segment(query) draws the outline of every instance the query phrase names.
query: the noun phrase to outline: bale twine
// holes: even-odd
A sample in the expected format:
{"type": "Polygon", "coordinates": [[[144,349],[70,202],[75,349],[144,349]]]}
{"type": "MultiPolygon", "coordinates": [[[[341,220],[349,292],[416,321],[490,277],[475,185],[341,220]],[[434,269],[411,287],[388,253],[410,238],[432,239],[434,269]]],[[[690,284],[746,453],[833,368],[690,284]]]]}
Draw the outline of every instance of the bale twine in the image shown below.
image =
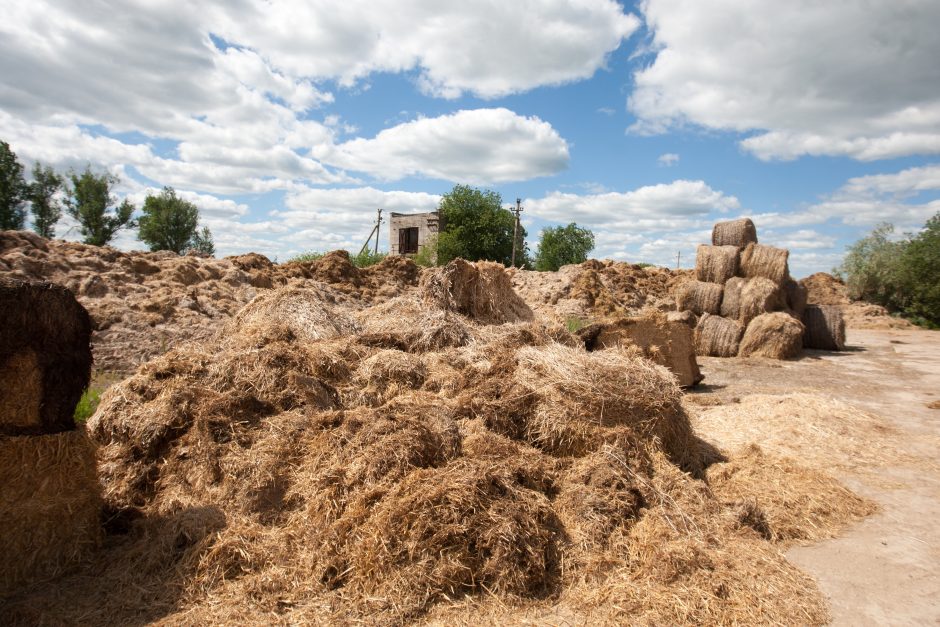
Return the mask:
{"type": "Polygon", "coordinates": [[[822,305],[807,305],[803,314],[803,322],[805,329],[803,343],[806,348],[841,351],[845,349],[845,325],[842,311],[838,306],[822,305]]]}
{"type": "Polygon", "coordinates": [[[90,380],[92,357],[90,346],[91,322],[88,313],[65,287],[45,282],[28,282],[0,278],[0,364],[0,388],[4,391],[0,406],[0,435],[31,435],[67,431],[75,428],[73,410],[90,380]]]}
{"type": "Polygon", "coordinates": [[[741,253],[740,262],[740,274],[747,278],[755,278],[760,277],[769,279],[781,286],[788,276],[788,250],[757,244],[749,244],[741,253]]]}
{"type": "Polygon", "coordinates": [[[721,308],[723,288],[721,284],[699,281],[690,281],[682,285],[677,296],[677,309],[681,311],[687,310],[699,315],[706,313],[718,314],[721,308]]]}
{"type": "Polygon", "coordinates": [[[758,316],[781,308],[783,304],[781,291],[773,281],[761,277],[750,279],[736,277],[729,280],[725,285],[724,295],[720,312],[722,316],[731,319],[735,319],[745,326],[758,316]]]}
{"type": "Polygon", "coordinates": [[[776,359],[788,359],[798,356],[802,349],[802,340],[805,326],[787,313],[779,312],[762,314],[754,318],[747,327],[740,344],[739,357],[758,356],[776,359]]]}
{"type": "Polygon", "coordinates": [[[743,248],[749,244],[758,242],[756,228],[752,220],[748,218],[743,218],[737,220],[721,222],[716,223],[713,228],[712,237],[712,244],[715,246],[734,246],[739,248],[743,248]]]}
{"type": "Polygon", "coordinates": [[[737,355],[740,341],[745,328],[737,321],[713,315],[705,314],[699,321],[694,334],[696,354],[701,356],[732,357],[737,355]]]}
{"type": "Polygon", "coordinates": [[[787,307],[794,313],[797,318],[801,318],[805,310],[808,300],[808,291],[806,287],[789,276],[783,286],[787,307]]]}
{"type": "Polygon", "coordinates": [[[697,251],[695,272],[697,281],[723,284],[738,273],[739,251],[737,247],[731,246],[715,246],[699,245],[697,251]]]}
{"type": "Polygon", "coordinates": [[[483,261],[473,263],[457,258],[441,268],[427,274],[421,280],[422,300],[447,311],[456,311],[482,323],[495,324],[530,321],[535,317],[532,310],[513,289],[511,280],[501,264],[483,261]]]}
{"type": "Polygon", "coordinates": [[[37,436],[0,436],[0,519],[3,525],[3,549],[0,553],[0,598],[23,588],[61,575],[84,561],[99,546],[102,536],[100,524],[100,488],[96,475],[95,448],[83,429],[37,436]]]}

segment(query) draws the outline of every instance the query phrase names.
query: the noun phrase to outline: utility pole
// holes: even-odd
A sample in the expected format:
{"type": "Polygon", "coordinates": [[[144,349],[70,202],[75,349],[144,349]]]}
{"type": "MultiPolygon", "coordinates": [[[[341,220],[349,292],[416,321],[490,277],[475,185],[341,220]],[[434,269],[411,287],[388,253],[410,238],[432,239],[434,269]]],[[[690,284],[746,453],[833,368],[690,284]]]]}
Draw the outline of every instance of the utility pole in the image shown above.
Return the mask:
{"type": "Polygon", "coordinates": [[[520,215],[522,211],[521,199],[517,197],[516,206],[513,212],[515,215],[514,228],[511,266],[515,267],[516,254],[518,237],[518,233],[520,221],[520,215]]]}
{"type": "Polygon", "coordinates": [[[677,264],[676,268],[677,270],[681,268],[681,250],[680,250],[678,251],[677,252],[677,264]]]}
{"type": "Polygon", "coordinates": [[[374,250],[376,255],[378,254],[378,249],[380,237],[382,220],[382,209],[378,207],[377,212],[377,218],[376,231],[375,246],[374,250]]]}

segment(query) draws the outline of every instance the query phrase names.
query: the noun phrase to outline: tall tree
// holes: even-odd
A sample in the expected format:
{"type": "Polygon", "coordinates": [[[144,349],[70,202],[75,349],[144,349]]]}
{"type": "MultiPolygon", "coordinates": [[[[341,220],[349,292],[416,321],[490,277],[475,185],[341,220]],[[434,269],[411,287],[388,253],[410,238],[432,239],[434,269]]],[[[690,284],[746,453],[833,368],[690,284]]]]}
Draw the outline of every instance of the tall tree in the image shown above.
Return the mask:
{"type": "Polygon", "coordinates": [[[143,214],[139,220],[138,238],[146,243],[152,251],[161,250],[169,250],[179,254],[186,250],[197,233],[199,213],[195,204],[179,197],[173,188],[165,186],[159,195],[147,195],[142,210],[143,214]]]}
{"type": "Polygon", "coordinates": [[[99,246],[103,246],[109,243],[120,228],[133,228],[132,216],[135,206],[126,198],[115,208],[116,199],[111,195],[111,188],[119,181],[115,176],[108,174],[94,175],[88,166],[85,171],[79,175],[73,172],[69,175],[71,186],[66,202],[68,214],[78,221],[84,243],[99,246]]]}
{"type": "Polygon", "coordinates": [[[22,230],[25,224],[26,210],[24,202],[28,196],[28,188],[23,178],[23,168],[7,142],[0,141],[0,230],[22,230]]]}
{"type": "Polygon", "coordinates": [[[38,161],[34,166],[32,174],[33,180],[29,186],[29,196],[33,218],[33,229],[41,236],[47,238],[53,238],[55,234],[55,225],[62,216],[62,207],[55,195],[62,187],[64,182],[63,178],[50,167],[43,167],[38,161]]]}
{"type": "Polygon", "coordinates": [[[211,256],[215,256],[215,250],[214,241],[211,232],[208,227],[203,227],[202,229],[194,234],[189,244],[189,249],[201,254],[211,256]]]}
{"type": "Polygon", "coordinates": [[[926,222],[924,228],[907,242],[900,259],[901,273],[904,296],[903,302],[904,312],[919,322],[926,323],[935,328],[940,327],[940,211],[926,222]]]}
{"type": "Polygon", "coordinates": [[[542,230],[539,248],[535,260],[535,269],[542,271],[556,271],[563,265],[581,263],[587,260],[587,255],[595,246],[594,234],[588,229],[578,227],[576,223],[571,223],[566,226],[550,227],[542,230]]]}
{"type": "MultiPolygon", "coordinates": [[[[489,260],[509,265],[511,261],[515,218],[511,212],[503,207],[500,194],[489,190],[481,190],[468,186],[458,185],[442,197],[439,207],[443,228],[437,239],[437,263],[446,263],[454,258],[461,257],[470,261],[489,260]]],[[[520,238],[524,242],[525,230],[520,227],[520,238]]],[[[525,250],[521,256],[525,263],[525,250]]]]}

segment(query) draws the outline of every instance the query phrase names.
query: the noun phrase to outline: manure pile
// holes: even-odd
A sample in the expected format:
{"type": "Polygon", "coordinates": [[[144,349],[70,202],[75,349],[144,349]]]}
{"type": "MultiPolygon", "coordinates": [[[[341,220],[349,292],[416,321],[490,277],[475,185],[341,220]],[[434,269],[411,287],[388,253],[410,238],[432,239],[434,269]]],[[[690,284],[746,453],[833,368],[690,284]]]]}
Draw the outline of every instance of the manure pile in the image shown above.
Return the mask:
{"type": "Polygon", "coordinates": [[[789,251],[758,244],[756,227],[749,218],[715,224],[712,235],[712,245],[699,245],[696,256],[695,279],[680,286],[676,298],[677,310],[690,312],[699,317],[695,328],[695,346],[697,355],[721,357],[752,356],[786,359],[798,356],[804,347],[837,350],[844,349],[845,333],[841,309],[807,305],[807,288],[790,277],[788,267],[789,251]]]}
{"type": "Polygon", "coordinates": [[[389,258],[369,269],[355,268],[344,251],[335,251],[314,262],[275,264],[263,256],[254,253],[221,259],[177,255],[171,252],[123,252],[115,249],[42,238],[29,231],[0,231],[0,278],[55,282],[68,288],[91,315],[94,331],[92,339],[97,370],[130,373],[141,363],[189,341],[209,340],[222,324],[256,296],[276,286],[303,284],[312,279],[333,286],[338,302],[357,309],[390,298],[418,285],[419,267],[403,257],[389,258]]]}
{"type": "Polygon", "coordinates": [[[779,550],[790,542],[826,538],[870,508],[826,475],[753,450],[729,459],[694,435],[674,377],[634,351],[618,348],[589,352],[564,329],[535,323],[506,290],[509,278],[491,264],[455,264],[426,277],[420,293],[402,296],[351,314],[339,306],[339,290],[322,283],[277,288],[256,298],[209,341],[171,350],[108,391],[87,427],[98,448],[108,543],[89,569],[7,599],[0,609],[3,623],[184,624],[304,623],[511,622],[561,614],[582,621],[648,624],[784,623],[821,624],[827,619],[824,600],[813,581],[788,563],[779,550]],[[798,498],[819,489],[826,498],[798,498]]]}

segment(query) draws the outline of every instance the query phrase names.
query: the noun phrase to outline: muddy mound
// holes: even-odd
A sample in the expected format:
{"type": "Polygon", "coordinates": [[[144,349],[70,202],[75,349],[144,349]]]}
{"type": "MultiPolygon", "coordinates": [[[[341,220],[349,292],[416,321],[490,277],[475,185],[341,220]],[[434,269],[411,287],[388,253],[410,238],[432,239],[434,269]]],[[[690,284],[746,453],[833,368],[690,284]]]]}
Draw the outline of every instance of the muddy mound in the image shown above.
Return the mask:
{"type": "Polygon", "coordinates": [[[647,267],[621,262],[590,260],[581,264],[565,266],[556,272],[538,272],[510,269],[513,287],[533,310],[541,316],[562,321],[572,318],[595,320],[639,313],[643,310],[673,310],[677,286],[690,279],[690,271],[674,271],[658,267],[647,267]]]}

